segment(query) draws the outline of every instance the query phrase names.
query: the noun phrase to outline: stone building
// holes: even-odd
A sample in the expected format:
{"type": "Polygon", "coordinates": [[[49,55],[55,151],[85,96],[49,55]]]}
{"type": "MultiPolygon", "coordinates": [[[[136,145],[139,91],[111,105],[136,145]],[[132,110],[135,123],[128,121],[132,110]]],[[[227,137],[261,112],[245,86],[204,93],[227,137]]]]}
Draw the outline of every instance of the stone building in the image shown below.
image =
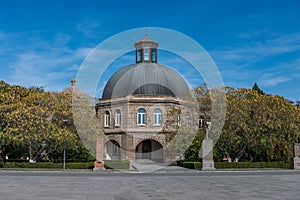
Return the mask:
{"type": "MultiPolygon", "coordinates": [[[[158,43],[152,40],[147,35],[135,43],[136,53],[135,64],[123,67],[111,76],[104,89],[102,97],[96,105],[96,112],[108,140],[106,143],[106,159],[127,159],[134,163],[138,159],[147,159],[158,162],[168,162],[172,160],[171,155],[168,151],[169,140],[174,130],[174,126],[167,126],[169,109],[180,109],[185,102],[183,98],[187,95],[189,88],[184,79],[175,71],[165,66],[158,64],[158,50],[157,52],[158,43]]],[[[175,126],[179,126],[183,123],[189,123],[189,116],[185,114],[181,112],[172,123],[176,123],[175,126]]]]}

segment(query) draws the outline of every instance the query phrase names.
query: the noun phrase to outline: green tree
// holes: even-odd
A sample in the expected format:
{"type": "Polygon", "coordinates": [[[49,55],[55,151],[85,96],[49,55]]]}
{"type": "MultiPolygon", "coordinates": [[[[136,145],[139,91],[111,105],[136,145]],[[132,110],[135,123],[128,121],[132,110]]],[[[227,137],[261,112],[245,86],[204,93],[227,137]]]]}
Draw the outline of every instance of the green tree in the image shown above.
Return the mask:
{"type": "Polygon", "coordinates": [[[260,94],[265,94],[258,86],[256,82],[255,81],[253,88],[252,86],[252,90],[254,90],[258,92],[260,94]]]}
{"type": "MultiPolygon", "coordinates": [[[[28,89],[18,86],[11,86],[2,81],[0,83],[0,118],[1,116],[0,127],[2,128],[1,137],[1,150],[2,154],[11,155],[10,158],[15,158],[28,157],[33,160],[38,160],[44,157],[55,159],[62,156],[62,152],[64,138],[66,137],[68,146],[68,153],[81,151],[80,157],[90,157],[80,140],[74,125],[72,107],[72,95],[65,93],[54,93],[46,92],[40,88],[32,87],[28,89]],[[68,125],[65,130],[63,124],[63,119],[68,119],[68,125]],[[46,143],[45,148],[40,144],[46,143]],[[27,153],[24,152],[25,149],[27,153]]],[[[77,157],[74,154],[73,158],[77,157]]]]}
{"type": "Polygon", "coordinates": [[[297,136],[297,128],[296,124],[299,119],[299,109],[288,101],[286,101],[283,97],[268,95],[262,95],[253,90],[245,89],[239,89],[237,90],[232,88],[226,92],[228,104],[226,122],[221,136],[216,146],[218,151],[222,154],[230,161],[239,161],[241,158],[260,161],[287,160],[292,157],[292,146],[297,136]]]}

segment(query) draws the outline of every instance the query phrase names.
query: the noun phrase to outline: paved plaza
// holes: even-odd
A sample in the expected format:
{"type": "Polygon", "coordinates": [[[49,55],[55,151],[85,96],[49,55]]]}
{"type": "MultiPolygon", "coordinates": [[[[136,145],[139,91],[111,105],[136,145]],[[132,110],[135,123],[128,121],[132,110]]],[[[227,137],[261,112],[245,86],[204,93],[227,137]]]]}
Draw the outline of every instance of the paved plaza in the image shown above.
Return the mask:
{"type": "Polygon", "coordinates": [[[62,172],[0,171],[0,199],[3,200],[30,200],[53,200],[57,199],[76,200],[92,199],[103,200],[125,200],[148,199],[164,200],[171,199],[187,199],[185,200],[200,199],[260,199],[292,199],[296,200],[300,199],[300,171],[286,170],[251,171],[237,172],[224,171],[206,172],[195,170],[189,170],[177,167],[167,167],[155,172],[148,173],[126,172],[62,172]]]}

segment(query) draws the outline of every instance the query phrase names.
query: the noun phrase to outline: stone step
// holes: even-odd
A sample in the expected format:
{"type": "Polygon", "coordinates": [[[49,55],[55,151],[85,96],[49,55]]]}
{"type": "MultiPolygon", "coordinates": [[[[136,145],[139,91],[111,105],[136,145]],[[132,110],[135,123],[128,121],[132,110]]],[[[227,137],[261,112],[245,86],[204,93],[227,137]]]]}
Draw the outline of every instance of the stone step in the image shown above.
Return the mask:
{"type": "Polygon", "coordinates": [[[136,163],[141,164],[155,164],[156,162],[152,160],[148,159],[136,159],[136,163]]]}

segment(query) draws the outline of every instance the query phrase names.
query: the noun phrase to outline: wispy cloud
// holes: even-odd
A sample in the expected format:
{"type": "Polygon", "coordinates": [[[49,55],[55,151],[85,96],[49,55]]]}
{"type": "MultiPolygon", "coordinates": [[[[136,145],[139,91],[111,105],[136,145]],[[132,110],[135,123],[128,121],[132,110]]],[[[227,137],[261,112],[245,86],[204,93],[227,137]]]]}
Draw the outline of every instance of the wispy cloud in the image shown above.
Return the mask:
{"type": "Polygon", "coordinates": [[[267,73],[269,74],[265,74],[261,77],[260,81],[259,81],[262,86],[275,86],[281,83],[286,82],[291,80],[291,78],[281,75],[282,76],[276,76],[275,74],[267,73]]]}
{"type": "Polygon", "coordinates": [[[2,34],[2,40],[8,40],[9,42],[0,42],[0,49],[7,49],[0,51],[0,59],[2,63],[0,71],[0,79],[10,80],[11,84],[17,84],[25,86],[46,86],[46,90],[62,90],[63,88],[62,82],[69,83],[64,80],[72,78],[76,73],[76,71],[85,57],[91,49],[89,48],[78,48],[72,49],[67,45],[70,40],[70,36],[65,34],[57,34],[55,38],[51,40],[46,40],[36,37],[31,37],[26,33],[16,35],[14,34],[2,34]],[[15,48],[8,48],[12,46],[15,48]],[[4,58],[10,58],[7,60],[4,58]]]}
{"type": "Polygon", "coordinates": [[[290,53],[300,53],[300,32],[283,35],[267,32],[269,33],[263,32],[263,34],[269,34],[269,39],[261,39],[258,31],[254,33],[241,34],[239,37],[246,38],[252,38],[251,42],[244,43],[240,46],[230,46],[224,47],[219,50],[210,51],[210,53],[220,68],[225,81],[235,82],[235,87],[243,84],[242,81],[249,82],[249,80],[257,81],[261,81],[261,84],[265,86],[276,86],[277,84],[289,81],[294,78],[294,74],[299,74],[300,64],[299,58],[295,59],[295,56],[288,57],[290,53]],[[272,58],[272,62],[268,62],[268,58],[272,58]]]}
{"type": "Polygon", "coordinates": [[[214,58],[223,62],[229,62],[229,61],[233,64],[241,64],[240,67],[246,67],[251,64],[255,63],[268,56],[272,56],[300,50],[300,32],[296,32],[298,33],[294,33],[287,35],[279,35],[275,38],[262,41],[258,41],[250,43],[247,43],[247,45],[242,45],[239,47],[224,47],[221,49],[210,51],[214,58]]]}
{"type": "Polygon", "coordinates": [[[83,33],[86,37],[96,37],[97,35],[97,31],[94,30],[98,29],[101,25],[101,22],[97,21],[85,20],[87,21],[83,21],[77,24],[76,30],[83,33]]]}

